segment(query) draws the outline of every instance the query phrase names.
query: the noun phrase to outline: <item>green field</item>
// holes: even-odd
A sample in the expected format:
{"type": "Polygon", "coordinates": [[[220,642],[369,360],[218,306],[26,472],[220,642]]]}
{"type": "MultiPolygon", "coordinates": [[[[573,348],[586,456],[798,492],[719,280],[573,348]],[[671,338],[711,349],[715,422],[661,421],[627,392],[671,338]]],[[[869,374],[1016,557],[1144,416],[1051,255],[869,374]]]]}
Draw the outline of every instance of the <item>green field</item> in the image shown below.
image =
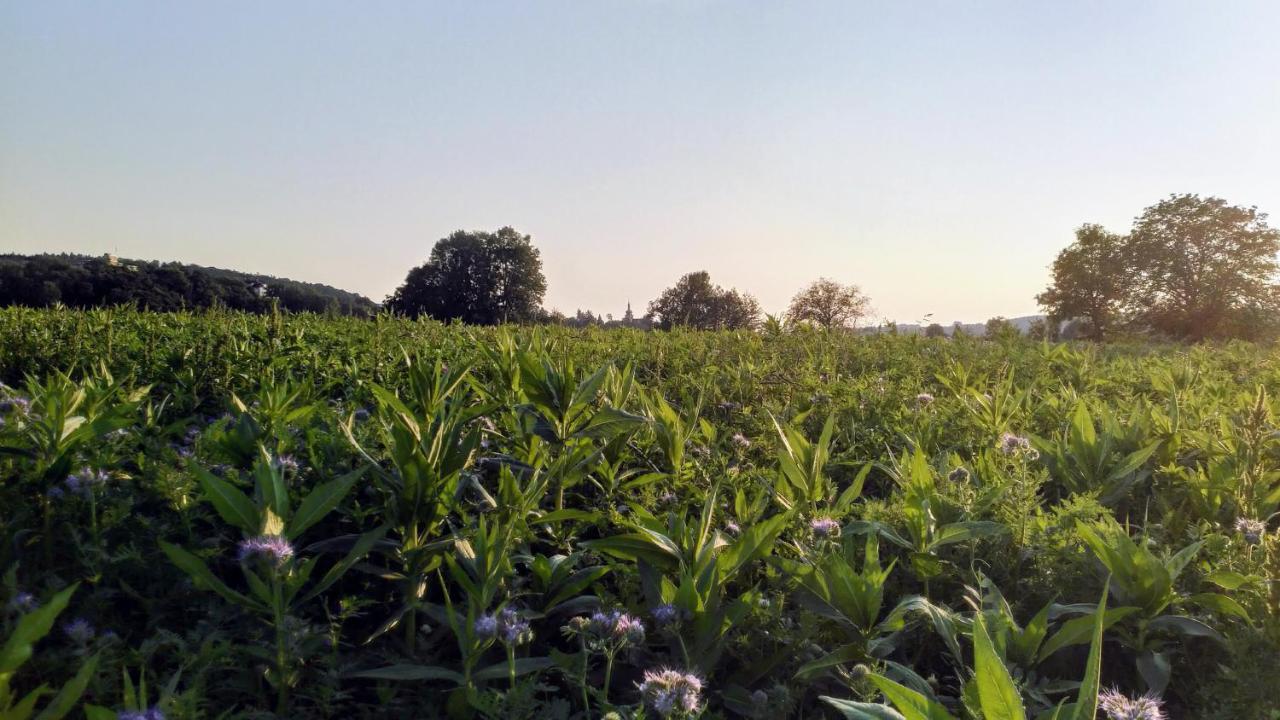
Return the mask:
{"type": "Polygon", "coordinates": [[[1280,546],[1273,515],[1280,507],[1280,359],[1271,345],[1088,345],[896,335],[479,328],[404,319],[0,309],[0,572],[4,573],[0,660],[0,718],[22,718],[26,694],[45,684],[51,692],[31,699],[40,717],[115,718],[158,706],[167,718],[926,718],[1093,718],[1099,692],[1111,706],[1149,691],[1162,696],[1163,718],[1280,718],[1273,676],[1280,663],[1280,546]]]}

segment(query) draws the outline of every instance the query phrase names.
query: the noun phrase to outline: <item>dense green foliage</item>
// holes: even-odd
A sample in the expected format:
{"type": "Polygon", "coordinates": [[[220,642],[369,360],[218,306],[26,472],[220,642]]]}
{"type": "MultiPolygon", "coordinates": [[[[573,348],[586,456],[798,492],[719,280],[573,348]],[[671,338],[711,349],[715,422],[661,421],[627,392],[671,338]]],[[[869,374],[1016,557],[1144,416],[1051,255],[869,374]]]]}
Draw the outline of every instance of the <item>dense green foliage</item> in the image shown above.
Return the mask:
{"type": "Polygon", "coordinates": [[[658,297],[649,303],[648,314],[654,318],[655,326],[664,330],[680,327],[702,330],[732,330],[751,329],[758,326],[761,312],[758,301],[752,295],[733,289],[726,289],[712,283],[709,273],[705,271],[696,271],[682,276],[675,285],[662,291],[658,297]]]}
{"type": "Polygon", "coordinates": [[[370,315],[377,307],[365,297],[328,286],[201,266],[67,255],[2,255],[0,259],[0,306],[48,307],[59,304],[74,308],[90,308],[125,305],[156,311],[191,310],[218,307],[262,313],[273,308],[294,312],[337,313],[349,315],[370,315]]]}
{"type": "Polygon", "coordinates": [[[169,719],[264,717],[703,718],[1088,718],[1125,700],[1098,687],[1160,694],[1171,718],[1274,718],[1279,707],[1270,681],[1280,661],[1280,545],[1272,516],[1280,506],[1280,434],[1276,418],[1280,362],[1271,346],[1107,346],[816,332],[725,332],[472,328],[405,319],[8,309],[0,312],[0,482],[1,647],[31,646],[16,673],[0,661],[1,708],[43,685],[70,688],[92,720],[159,706],[169,719]],[[61,624],[42,640],[32,613],[66,602],[61,624]]]}
{"type": "Polygon", "coordinates": [[[1084,334],[1096,340],[1108,339],[1118,328],[1187,341],[1230,338],[1257,339],[1275,337],[1280,330],[1280,287],[1274,282],[1280,269],[1280,231],[1267,225],[1267,215],[1252,207],[1233,206],[1219,198],[1176,194],[1144,210],[1128,235],[1113,234],[1098,225],[1086,224],[1076,231],[1076,240],[1055,258],[1051,285],[1036,298],[1055,320],[1085,320],[1084,334]]]}
{"type": "Polygon", "coordinates": [[[547,288],[539,251],[533,246],[530,235],[523,235],[509,226],[495,232],[457,231],[436,243],[427,262],[411,270],[402,285],[387,298],[385,305],[392,312],[413,317],[425,316],[443,321],[460,320],[469,324],[486,325],[535,321],[542,318],[541,302],[547,288]]]}

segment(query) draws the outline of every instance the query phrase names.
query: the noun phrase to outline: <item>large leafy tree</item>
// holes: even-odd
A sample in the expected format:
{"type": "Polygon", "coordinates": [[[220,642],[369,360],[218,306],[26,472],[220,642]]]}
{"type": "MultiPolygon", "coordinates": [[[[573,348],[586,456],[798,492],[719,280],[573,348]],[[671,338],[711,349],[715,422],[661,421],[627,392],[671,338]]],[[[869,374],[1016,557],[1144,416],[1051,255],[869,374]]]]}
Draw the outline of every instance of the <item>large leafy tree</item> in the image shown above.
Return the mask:
{"type": "Polygon", "coordinates": [[[1076,241],[1059,253],[1052,267],[1053,278],[1050,287],[1037,296],[1037,300],[1047,311],[1052,322],[1075,319],[1086,319],[1087,337],[1102,341],[1119,321],[1133,290],[1131,264],[1127,255],[1126,238],[1109,232],[1099,225],[1087,224],[1076,230],[1076,241]]]}
{"type": "Polygon", "coordinates": [[[870,309],[870,301],[856,285],[844,285],[826,278],[820,278],[799,292],[791,301],[787,315],[788,320],[793,323],[810,323],[828,329],[843,328],[853,326],[858,320],[867,315],[870,309]]]}
{"type": "Polygon", "coordinates": [[[1182,339],[1195,341],[1218,337],[1246,337],[1259,334],[1272,323],[1278,307],[1275,280],[1280,242],[1280,232],[1266,225],[1266,215],[1253,207],[1232,206],[1220,198],[1175,194],[1147,209],[1136,219],[1129,243],[1140,281],[1135,299],[1136,317],[1158,331],[1182,339]]]}
{"type": "Polygon", "coordinates": [[[457,231],[436,243],[427,262],[409,272],[404,283],[386,300],[386,306],[394,312],[412,316],[426,315],[444,321],[459,320],[472,324],[492,324],[537,320],[541,314],[541,303],[546,287],[539,251],[532,245],[530,236],[521,234],[509,226],[494,232],[457,231]]]}
{"type": "Polygon", "coordinates": [[[732,289],[726,290],[712,283],[709,274],[705,270],[684,275],[674,286],[663,291],[658,298],[649,303],[648,310],[655,318],[656,326],[662,329],[683,326],[704,330],[727,329],[752,329],[759,324],[760,308],[755,298],[748,294],[732,289]]]}

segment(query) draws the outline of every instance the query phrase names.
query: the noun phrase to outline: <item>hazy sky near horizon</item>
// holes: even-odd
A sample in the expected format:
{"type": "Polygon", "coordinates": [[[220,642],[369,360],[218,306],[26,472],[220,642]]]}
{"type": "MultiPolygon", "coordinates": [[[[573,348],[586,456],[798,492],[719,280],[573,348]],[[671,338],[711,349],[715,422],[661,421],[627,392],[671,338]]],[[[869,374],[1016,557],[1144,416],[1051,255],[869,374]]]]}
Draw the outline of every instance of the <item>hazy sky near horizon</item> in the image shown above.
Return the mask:
{"type": "Polygon", "coordinates": [[[1124,231],[1138,212],[1172,192],[1198,192],[1280,214],[1280,2],[750,2],[743,0],[605,0],[569,2],[0,2],[0,251],[88,253],[191,262],[326,283],[381,299],[452,230],[513,227],[534,236],[548,281],[547,307],[620,314],[629,299],[637,311],[685,272],[706,268],[715,282],[749,291],[776,313],[803,284],[820,276],[858,284],[872,297],[878,319],[972,321],[1033,313],[1054,256],[1084,221],[1124,231]]]}

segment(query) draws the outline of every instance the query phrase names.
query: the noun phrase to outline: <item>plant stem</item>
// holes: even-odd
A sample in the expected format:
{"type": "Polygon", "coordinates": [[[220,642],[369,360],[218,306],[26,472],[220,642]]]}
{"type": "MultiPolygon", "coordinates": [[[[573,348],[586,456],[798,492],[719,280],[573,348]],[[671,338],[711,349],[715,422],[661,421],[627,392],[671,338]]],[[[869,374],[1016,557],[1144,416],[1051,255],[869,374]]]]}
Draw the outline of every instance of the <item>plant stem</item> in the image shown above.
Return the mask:
{"type": "Polygon", "coordinates": [[[288,691],[285,667],[287,662],[285,624],[284,626],[283,595],[280,580],[277,574],[273,579],[273,587],[274,601],[273,614],[275,627],[276,645],[277,705],[276,714],[285,718],[288,702],[288,691]]]}
{"type": "Polygon", "coordinates": [[[590,715],[590,703],[587,688],[587,677],[589,669],[589,654],[586,648],[585,640],[579,640],[583,658],[583,664],[580,687],[582,692],[583,705],[585,717],[590,715]]]}
{"type": "Polygon", "coordinates": [[[507,645],[506,650],[508,669],[509,682],[510,688],[514,690],[516,682],[515,653],[514,645],[507,645]]]}
{"type": "Polygon", "coordinates": [[[606,666],[604,682],[602,688],[603,697],[603,702],[606,707],[609,707],[608,697],[611,683],[612,669],[614,661],[614,652],[606,652],[606,666]]]}

